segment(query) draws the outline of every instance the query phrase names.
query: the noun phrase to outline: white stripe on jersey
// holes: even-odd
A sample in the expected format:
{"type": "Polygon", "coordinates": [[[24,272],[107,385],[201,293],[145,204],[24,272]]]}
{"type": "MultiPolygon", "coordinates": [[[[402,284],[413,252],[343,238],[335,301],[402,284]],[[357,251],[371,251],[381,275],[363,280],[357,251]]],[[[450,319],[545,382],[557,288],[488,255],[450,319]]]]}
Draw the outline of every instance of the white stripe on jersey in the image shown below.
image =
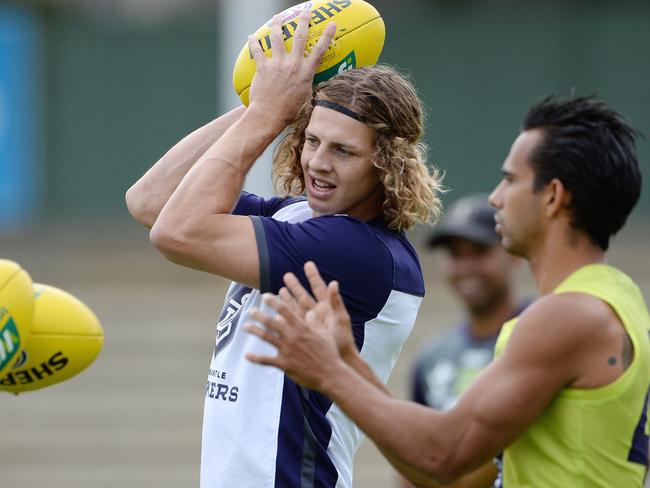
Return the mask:
{"type": "MultiPolygon", "coordinates": [[[[265,355],[276,355],[276,348],[256,337],[239,331],[235,340],[211,359],[210,370],[220,372],[228,371],[227,382],[230,386],[246,385],[244,390],[239,390],[237,402],[216,401],[206,395],[203,419],[200,488],[261,487],[274,486],[278,428],[281,410],[284,375],[279,369],[257,365],[245,359],[244,355],[248,352],[265,355]],[[227,446],[222,439],[257,439],[255,443],[227,446]]],[[[272,216],[276,219],[293,223],[303,221],[312,217],[312,211],[305,200],[283,207],[272,216]]],[[[248,298],[241,306],[241,314],[238,320],[239,328],[246,322],[251,308],[258,307],[269,314],[274,312],[262,303],[259,289],[252,289],[248,298]]],[[[237,283],[231,283],[226,299],[230,296],[237,283]]],[[[219,380],[209,376],[208,380],[218,384],[219,380]]]]}
{"type": "MultiPolygon", "coordinates": [[[[376,318],[365,324],[364,341],[360,352],[361,356],[369,365],[375,374],[386,384],[396,362],[404,342],[413,328],[422,297],[416,296],[393,290],[390,294],[384,306],[376,318]]],[[[353,488],[352,477],[353,456],[363,439],[363,433],[340,409],[337,405],[333,404],[326,416],[332,427],[332,435],[328,448],[328,452],[339,473],[336,488],[353,488]]]]}

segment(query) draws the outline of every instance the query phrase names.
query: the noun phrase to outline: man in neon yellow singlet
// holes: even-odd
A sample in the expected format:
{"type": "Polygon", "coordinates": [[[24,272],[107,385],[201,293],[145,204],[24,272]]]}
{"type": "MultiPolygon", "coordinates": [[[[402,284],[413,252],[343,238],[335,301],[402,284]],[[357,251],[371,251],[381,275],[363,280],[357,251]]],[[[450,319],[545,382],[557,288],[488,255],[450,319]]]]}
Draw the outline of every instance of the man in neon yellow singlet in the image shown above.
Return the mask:
{"type": "Polygon", "coordinates": [[[281,368],[300,384],[322,391],[365,431],[394,466],[417,486],[437,486],[452,480],[500,453],[502,470],[496,485],[508,488],[641,488],[648,467],[648,392],[650,384],[650,316],[639,289],[625,273],[605,263],[610,237],[620,229],[640,196],[641,178],[634,142],[636,134],[617,113],[591,98],[578,98],[566,101],[550,98],[532,106],[502,168],[503,178],[489,198],[496,210],[496,228],[506,249],[528,260],[541,296],[519,316],[504,325],[496,347],[496,357],[450,411],[443,412],[393,398],[369,370],[352,342],[347,314],[333,282],[326,286],[312,262],[305,265],[315,301],[292,274],[284,279],[289,291],[265,299],[280,315],[275,318],[257,311],[253,316],[267,327],[263,329],[249,324],[248,329],[277,347],[277,356],[249,356],[252,361],[281,368]]]}

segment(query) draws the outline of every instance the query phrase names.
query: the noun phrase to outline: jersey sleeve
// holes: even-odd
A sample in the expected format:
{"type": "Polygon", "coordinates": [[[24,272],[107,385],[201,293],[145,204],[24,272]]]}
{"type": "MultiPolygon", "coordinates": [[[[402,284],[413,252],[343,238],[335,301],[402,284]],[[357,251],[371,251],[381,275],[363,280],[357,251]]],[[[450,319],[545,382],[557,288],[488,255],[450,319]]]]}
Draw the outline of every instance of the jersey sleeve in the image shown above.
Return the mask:
{"type": "Polygon", "coordinates": [[[262,217],[251,217],[256,235],[260,266],[260,291],[277,293],[283,285],[283,275],[288,272],[293,272],[308,290],[308,284],[303,268],[306,261],[314,261],[326,283],[337,279],[345,303],[350,314],[357,343],[362,341],[363,328],[361,324],[376,317],[386,302],[392,290],[394,265],[391,254],[365,223],[346,216],[328,215],[310,219],[299,223],[290,223],[262,217]]]}
{"type": "Polygon", "coordinates": [[[299,201],[304,200],[304,197],[291,197],[287,198],[273,197],[268,200],[243,190],[235,207],[232,212],[233,215],[256,216],[264,216],[269,217],[285,207],[299,201]]]}
{"type": "Polygon", "coordinates": [[[346,216],[322,216],[298,223],[290,223],[268,218],[253,218],[254,225],[260,259],[260,291],[277,293],[283,285],[283,275],[288,272],[296,274],[303,284],[307,284],[303,269],[304,263],[311,260],[315,262],[326,281],[337,280],[344,286],[368,290],[390,289],[392,282],[392,260],[388,252],[363,222],[346,216]]]}

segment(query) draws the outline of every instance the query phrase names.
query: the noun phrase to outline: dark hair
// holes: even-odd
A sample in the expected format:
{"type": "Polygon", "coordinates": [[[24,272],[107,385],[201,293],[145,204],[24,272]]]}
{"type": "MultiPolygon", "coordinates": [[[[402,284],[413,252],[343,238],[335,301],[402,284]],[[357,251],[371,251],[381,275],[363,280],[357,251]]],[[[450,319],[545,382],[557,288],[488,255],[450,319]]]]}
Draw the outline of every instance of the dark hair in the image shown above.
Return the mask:
{"type": "Polygon", "coordinates": [[[608,249],[610,237],[620,230],[639,198],[641,189],[641,175],[634,140],[641,134],[628,125],[618,113],[590,96],[564,100],[551,96],[531,107],[523,122],[523,130],[540,129],[544,130],[544,137],[531,154],[530,163],[535,174],[533,191],[538,191],[553,179],[559,179],[571,195],[572,227],[584,231],[594,243],[604,250],[608,249]]]}

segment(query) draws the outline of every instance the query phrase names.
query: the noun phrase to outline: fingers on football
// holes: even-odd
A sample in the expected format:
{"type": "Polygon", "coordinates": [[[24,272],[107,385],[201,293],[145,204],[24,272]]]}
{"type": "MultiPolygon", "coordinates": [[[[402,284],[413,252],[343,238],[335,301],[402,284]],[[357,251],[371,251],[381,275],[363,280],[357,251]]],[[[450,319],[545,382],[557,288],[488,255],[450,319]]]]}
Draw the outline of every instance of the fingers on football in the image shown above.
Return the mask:
{"type": "Polygon", "coordinates": [[[314,305],[315,301],[309,293],[302,285],[295,275],[292,273],[288,273],[284,275],[284,280],[285,284],[289,291],[300,305],[305,310],[311,309],[314,305]]]}
{"type": "Polygon", "coordinates": [[[277,348],[279,348],[281,343],[280,339],[274,334],[255,325],[251,323],[246,323],[244,327],[246,331],[258,337],[264,341],[272,345],[277,348]]]}
{"type": "Polygon", "coordinates": [[[258,67],[261,61],[263,61],[264,55],[263,51],[258,38],[251,34],[248,38],[248,42],[250,51],[258,67]]]}
{"type": "Polygon", "coordinates": [[[292,55],[295,57],[303,57],[308,36],[308,31],[310,16],[310,11],[309,8],[302,10],[298,18],[298,25],[295,32],[292,50],[292,55]]]}
{"type": "Polygon", "coordinates": [[[272,53],[272,58],[279,60],[283,58],[286,52],[284,41],[284,36],[282,30],[282,25],[280,17],[277,15],[272,18],[270,26],[271,30],[270,33],[271,47],[272,53]]]}
{"type": "Polygon", "coordinates": [[[318,301],[324,301],[327,297],[327,286],[325,282],[322,278],[315,263],[309,260],[304,266],[304,270],[310,284],[312,292],[318,301]]]}
{"type": "Polygon", "coordinates": [[[330,22],[326,27],[316,44],[309,55],[309,59],[313,69],[315,70],[320,63],[330,44],[335,34],[336,30],[336,26],[334,22],[330,22]]]}

